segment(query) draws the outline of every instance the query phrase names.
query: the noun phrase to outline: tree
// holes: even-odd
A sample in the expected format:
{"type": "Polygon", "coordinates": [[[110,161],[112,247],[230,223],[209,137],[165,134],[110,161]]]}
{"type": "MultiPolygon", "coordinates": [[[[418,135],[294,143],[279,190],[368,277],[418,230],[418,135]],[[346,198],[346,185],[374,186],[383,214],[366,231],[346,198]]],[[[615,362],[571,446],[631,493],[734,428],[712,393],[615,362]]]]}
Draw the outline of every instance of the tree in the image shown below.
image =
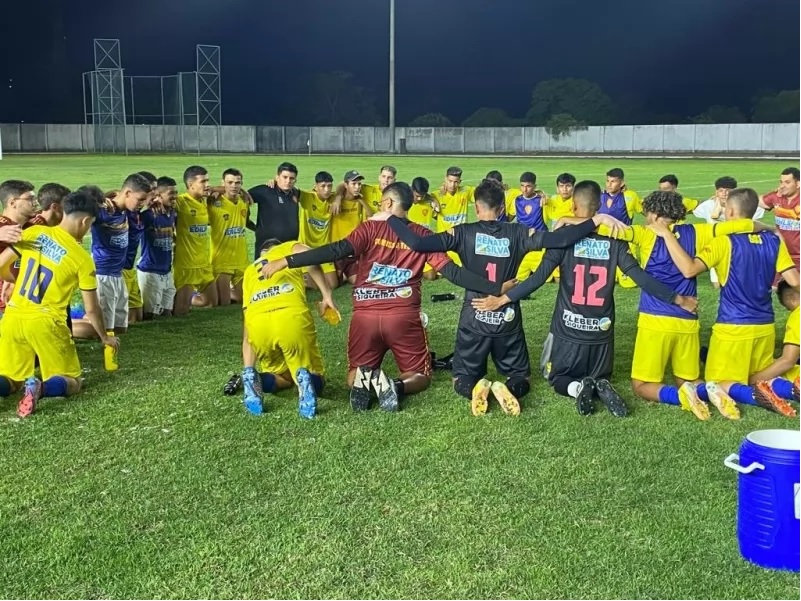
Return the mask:
{"type": "Polygon", "coordinates": [[[573,132],[587,129],[587,124],[576,119],[571,115],[564,113],[560,113],[550,117],[545,126],[546,131],[556,142],[563,136],[568,135],[573,132]]]}
{"type": "Polygon", "coordinates": [[[752,118],[754,123],[797,123],[799,120],[799,103],[800,99],[799,90],[785,90],[775,94],[765,94],[756,99],[752,118]]]}
{"type": "Polygon", "coordinates": [[[440,113],[429,113],[417,117],[409,123],[409,127],[453,127],[453,123],[444,115],[440,113]]]}
{"type": "Polygon", "coordinates": [[[533,126],[544,126],[553,115],[564,114],[570,115],[582,123],[593,125],[605,125],[613,123],[615,119],[615,111],[611,100],[597,84],[583,79],[568,78],[547,80],[537,84],[532,95],[532,105],[526,116],[527,121],[533,126]]]}
{"type": "Polygon", "coordinates": [[[379,121],[373,96],[368,90],[354,83],[350,73],[339,71],[313,74],[302,87],[304,101],[301,103],[304,115],[315,125],[326,126],[369,126],[377,124],[379,121]]]}
{"type": "Polygon", "coordinates": [[[715,124],[738,123],[746,123],[748,120],[744,113],[738,107],[718,105],[713,105],[705,111],[697,116],[693,117],[692,122],[699,124],[715,124]]]}
{"type": "Polygon", "coordinates": [[[463,127],[510,127],[516,124],[514,119],[510,118],[504,110],[497,108],[493,108],[481,107],[461,123],[463,127]]]}

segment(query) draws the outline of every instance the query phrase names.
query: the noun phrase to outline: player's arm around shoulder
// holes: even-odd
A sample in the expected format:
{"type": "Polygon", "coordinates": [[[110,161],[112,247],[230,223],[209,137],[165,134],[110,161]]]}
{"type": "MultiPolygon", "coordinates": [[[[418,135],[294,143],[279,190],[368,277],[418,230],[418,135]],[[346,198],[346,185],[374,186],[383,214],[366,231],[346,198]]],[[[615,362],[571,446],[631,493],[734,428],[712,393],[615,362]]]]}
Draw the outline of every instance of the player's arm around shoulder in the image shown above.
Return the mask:
{"type": "Polygon", "coordinates": [[[690,278],[694,277],[714,266],[707,263],[698,256],[694,258],[689,256],[682,247],[674,234],[667,225],[658,220],[647,227],[656,235],[663,239],[670,255],[674,263],[686,278],[690,278]]]}

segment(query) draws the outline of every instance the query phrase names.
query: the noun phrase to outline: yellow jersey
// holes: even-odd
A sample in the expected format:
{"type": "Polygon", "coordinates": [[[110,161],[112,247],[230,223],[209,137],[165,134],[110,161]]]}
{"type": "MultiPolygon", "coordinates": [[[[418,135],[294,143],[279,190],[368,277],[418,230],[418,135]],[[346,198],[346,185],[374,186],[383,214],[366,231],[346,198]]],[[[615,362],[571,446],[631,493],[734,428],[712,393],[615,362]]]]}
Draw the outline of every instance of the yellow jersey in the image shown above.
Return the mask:
{"type": "MultiPolygon", "coordinates": [[[[801,337],[800,333],[801,323],[801,307],[796,307],[789,315],[787,319],[783,341],[784,346],[789,344],[797,346],[801,346],[801,337]]],[[[799,365],[797,364],[784,375],[785,379],[794,380],[799,374],[799,365]]]]}
{"type": "Polygon", "coordinates": [[[414,203],[408,212],[408,217],[409,221],[420,225],[430,230],[431,228],[431,221],[433,214],[433,210],[428,202],[422,201],[424,202],[414,203]]]}
{"type": "Polygon", "coordinates": [[[332,217],[330,229],[330,242],[336,242],[342,240],[348,236],[363,220],[363,212],[361,203],[357,200],[342,199],[341,204],[340,213],[332,217]]]}
{"type": "Polygon", "coordinates": [[[176,238],[174,252],[174,268],[179,269],[202,269],[210,266],[211,260],[208,205],[205,201],[197,200],[185,192],[176,198],[176,238]]]}
{"type": "Polygon", "coordinates": [[[223,195],[208,203],[208,219],[211,230],[210,242],[211,262],[215,267],[242,270],[248,263],[248,258],[245,235],[248,212],[248,207],[245,201],[240,198],[234,201],[223,195]]]}
{"type": "Polygon", "coordinates": [[[378,212],[383,193],[377,185],[363,184],[361,190],[361,195],[362,197],[373,212],[378,212]]]}
{"type": "Polygon", "coordinates": [[[453,194],[446,193],[444,194],[436,193],[432,194],[439,204],[440,208],[436,221],[436,231],[439,233],[447,231],[451,229],[455,226],[467,222],[468,212],[468,207],[474,200],[474,188],[468,186],[459,189],[453,194]]]}
{"type": "Polygon", "coordinates": [[[516,209],[515,202],[517,197],[521,195],[521,190],[517,188],[511,188],[506,190],[505,195],[505,213],[508,221],[516,216],[516,209]]]}
{"type": "Polygon", "coordinates": [[[558,194],[549,197],[544,210],[544,217],[550,228],[552,230],[558,220],[564,217],[573,217],[573,198],[564,199],[558,194]]]}
{"type": "Polygon", "coordinates": [[[32,316],[45,315],[66,322],[66,310],[77,287],[86,291],[97,290],[95,265],[91,254],[63,228],[39,225],[23,230],[21,240],[11,248],[19,255],[20,269],[16,284],[6,310],[8,315],[32,316]]]}
{"type": "Polygon", "coordinates": [[[301,314],[308,311],[303,273],[302,269],[284,269],[266,280],[261,273],[262,266],[267,262],[280,259],[292,254],[296,241],[288,241],[270,248],[266,253],[262,253],[260,258],[246,268],[243,283],[243,306],[246,321],[255,317],[279,310],[290,310],[294,313],[301,314]]]}
{"type": "Polygon", "coordinates": [[[301,191],[299,199],[300,209],[300,242],[312,248],[317,248],[329,243],[331,239],[331,232],[332,216],[329,209],[328,201],[321,199],[316,192],[301,191]]]}

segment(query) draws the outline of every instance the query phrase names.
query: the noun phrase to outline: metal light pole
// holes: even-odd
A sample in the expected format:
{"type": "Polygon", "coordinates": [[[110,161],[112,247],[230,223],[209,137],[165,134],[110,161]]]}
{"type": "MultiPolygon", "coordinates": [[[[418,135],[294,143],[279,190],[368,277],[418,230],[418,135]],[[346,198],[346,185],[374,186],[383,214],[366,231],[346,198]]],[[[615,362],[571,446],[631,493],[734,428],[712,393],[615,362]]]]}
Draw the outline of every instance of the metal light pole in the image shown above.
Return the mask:
{"type": "Polygon", "coordinates": [[[396,149],[395,136],[395,0],[390,0],[390,23],[389,46],[389,125],[390,143],[389,147],[390,153],[395,153],[396,149]]]}

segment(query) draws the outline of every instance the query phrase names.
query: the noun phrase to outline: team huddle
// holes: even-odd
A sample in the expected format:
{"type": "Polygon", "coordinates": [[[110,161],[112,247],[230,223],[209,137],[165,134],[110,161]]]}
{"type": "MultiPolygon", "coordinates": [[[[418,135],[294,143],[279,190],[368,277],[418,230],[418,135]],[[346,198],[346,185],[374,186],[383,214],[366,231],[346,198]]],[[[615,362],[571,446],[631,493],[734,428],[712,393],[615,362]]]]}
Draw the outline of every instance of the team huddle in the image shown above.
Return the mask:
{"type": "Polygon", "coordinates": [[[16,411],[21,418],[32,414],[41,398],[75,395],[81,388],[81,368],[73,338],[96,336],[112,350],[132,322],[186,315],[194,307],[243,305],[242,371],[225,384],[227,395],[243,389],[244,405],[253,415],[264,412],[264,394],[297,387],[299,415],[312,419],[325,383],[325,368],[305,290],[318,289],[320,314],[331,324],[341,320],[331,290],[350,282],[353,307],[347,342],[349,401],[355,411],[368,410],[374,397],[385,411],[398,411],[404,397],[429,388],[434,367],[451,370],[454,393],[469,400],[473,415],[485,414],[493,397],[505,413],[517,416],[531,387],[532,370],[520,302],[552,279],[559,288],[539,370],[557,393],[573,399],[581,416],[594,412],[597,398],[615,417],[628,415],[627,405],[612,385],[616,317],[614,286],[641,287],[638,326],[631,371],[632,389],[639,398],[679,406],[701,419],[710,419],[710,404],[728,419],[739,419],[738,403],[757,405],[793,418],[799,391],[799,170],[784,169],[778,189],[762,196],[727,176],[716,180],[714,196],[703,203],[680,195],[676,176],[663,176],[656,191],[642,198],[627,187],[622,169],[608,171],[605,188],[567,173],[558,176],[553,197],[539,190],[534,172],[522,173],[517,189],[504,186],[501,173],[492,170],[475,188],[462,184],[462,169],[452,166],[436,191],[421,176],[403,184],[392,166],[381,167],[377,186],[364,184],[362,174],[349,170],[338,185],[327,171],[316,173],[313,190],[298,190],[296,166],[282,162],[273,180],[245,191],[241,171],[226,169],[219,186],[211,187],[207,170],[196,165],[185,169],[181,194],[175,180],[142,172],[128,176],[117,191],[105,192],[91,185],[71,191],[57,184],[34,185],[17,179],[0,183],[0,272],[5,313],[0,321],[0,397],[24,390],[16,411]],[[465,290],[452,355],[436,361],[429,348],[421,305],[422,280],[444,277],[465,290]],[[697,313],[697,277],[706,270],[721,293],[709,347],[702,347],[697,313]],[[774,291],[789,313],[781,356],[775,358],[774,291]],[[71,321],[69,305],[79,289],[86,315],[71,321]],[[400,374],[391,378],[381,366],[388,350],[393,354],[400,374]],[[755,220],[766,210],[775,210],[776,231],[755,220]],[[256,247],[252,260],[247,248],[246,229],[255,230],[256,247]],[[490,357],[502,379],[491,383],[486,374],[490,357]],[[708,223],[684,223],[689,212],[708,223]],[[636,214],[644,215],[645,225],[632,224],[636,214]],[[91,231],[91,251],[81,243],[91,231]],[[664,383],[668,366],[676,382],[664,383]],[[478,221],[467,223],[471,206],[478,221]]]}

